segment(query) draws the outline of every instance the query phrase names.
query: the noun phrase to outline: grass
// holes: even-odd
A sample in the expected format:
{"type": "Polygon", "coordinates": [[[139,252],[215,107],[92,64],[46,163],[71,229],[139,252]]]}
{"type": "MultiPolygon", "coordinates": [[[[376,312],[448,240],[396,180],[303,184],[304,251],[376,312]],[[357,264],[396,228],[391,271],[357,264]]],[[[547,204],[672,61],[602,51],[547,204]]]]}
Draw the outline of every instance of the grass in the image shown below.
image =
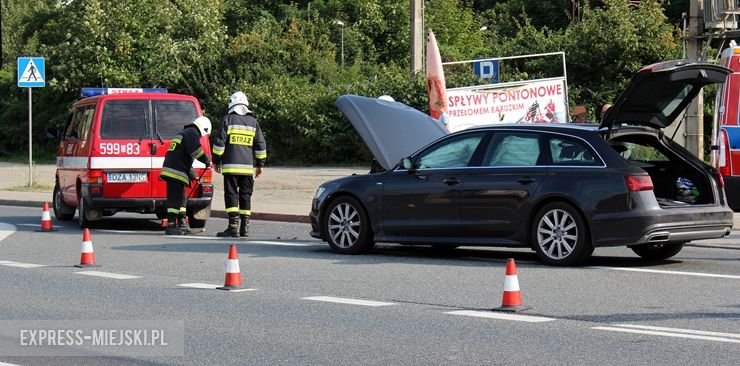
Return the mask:
{"type": "Polygon", "coordinates": [[[26,185],[20,186],[14,186],[6,189],[10,191],[25,192],[49,192],[53,191],[53,186],[48,184],[39,183],[35,183],[31,186],[26,185]]]}

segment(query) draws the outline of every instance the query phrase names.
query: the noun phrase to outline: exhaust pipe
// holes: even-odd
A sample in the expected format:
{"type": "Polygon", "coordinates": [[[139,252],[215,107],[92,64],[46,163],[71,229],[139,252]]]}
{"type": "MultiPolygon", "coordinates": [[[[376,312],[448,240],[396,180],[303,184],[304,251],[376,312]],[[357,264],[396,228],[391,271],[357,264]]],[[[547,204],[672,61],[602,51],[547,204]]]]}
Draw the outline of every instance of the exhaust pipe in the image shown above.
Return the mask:
{"type": "Polygon", "coordinates": [[[722,236],[729,236],[731,232],[731,229],[725,229],[724,235],[722,236]]]}
{"type": "Polygon", "coordinates": [[[655,233],[657,234],[653,234],[648,238],[648,242],[663,242],[668,241],[669,237],[669,233],[655,233]]]}

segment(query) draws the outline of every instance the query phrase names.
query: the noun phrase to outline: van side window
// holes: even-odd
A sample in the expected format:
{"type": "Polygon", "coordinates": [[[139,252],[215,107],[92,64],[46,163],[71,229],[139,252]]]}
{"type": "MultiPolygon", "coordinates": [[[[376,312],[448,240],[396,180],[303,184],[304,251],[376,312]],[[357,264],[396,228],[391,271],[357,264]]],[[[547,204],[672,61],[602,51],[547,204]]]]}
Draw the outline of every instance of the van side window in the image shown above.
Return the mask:
{"type": "Polygon", "coordinates": [[[198,116],[196,108],[192,101],[182,100],[152,100],[156,130],[162,138],[169,139],[175,136],[182,130],[184,126],[190,123],[198,116]]]}
{"type": "Polygon", "coordinates": [[[108,139],[134,139],[149,138],[149,108],[147,100],[113,100],[105,102],[101,121],[100,134],[101,138],[108,139]]]}
{"type": "Polygon", "coordinates": [[[81,121],[78,125],[78,138],[83,141],[88,139],[90,127],[95,113],[95,106],[88,106],[85,111],[84,116],[81,121]]]}
{"type": "Polygon", "coordinates": [[[65,140],[75,139],[79,139],[78,132],[78,128],[83,115],[85,107],[77,107],[71,115],[71,119],[64,136],[65,140]]]}

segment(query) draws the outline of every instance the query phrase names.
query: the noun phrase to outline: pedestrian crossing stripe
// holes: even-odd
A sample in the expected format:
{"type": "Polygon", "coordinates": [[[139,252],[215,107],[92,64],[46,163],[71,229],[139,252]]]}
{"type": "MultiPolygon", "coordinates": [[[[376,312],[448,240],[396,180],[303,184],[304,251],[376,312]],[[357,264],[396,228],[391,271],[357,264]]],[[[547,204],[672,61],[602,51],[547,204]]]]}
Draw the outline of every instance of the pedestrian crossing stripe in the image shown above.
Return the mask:
{"type": "Polygon", "coordinates": [[[18,57],[18,87],[41,87],[45,86],[45,72],[44,59],[40,57],[18,57]]]}

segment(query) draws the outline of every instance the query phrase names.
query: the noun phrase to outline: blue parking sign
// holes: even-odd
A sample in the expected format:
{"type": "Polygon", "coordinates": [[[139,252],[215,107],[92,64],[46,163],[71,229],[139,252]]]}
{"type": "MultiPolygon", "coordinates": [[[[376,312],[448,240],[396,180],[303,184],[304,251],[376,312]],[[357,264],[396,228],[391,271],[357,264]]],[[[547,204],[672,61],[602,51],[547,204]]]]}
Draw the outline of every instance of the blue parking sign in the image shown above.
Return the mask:
{"type": "Polygon", "coordinates": [[[43,57],[19,57],[17,60],[17,83],[18,87],[45,87],[45,66],[43,57]]]}
{"type": "Polygon", "coordinates": [[[488,80],[491,83],[499,83],[499,60],[485,60],[483,61],[477,61],[473,63],[473,67],[475,75],[480,79],[488,80]]]}

